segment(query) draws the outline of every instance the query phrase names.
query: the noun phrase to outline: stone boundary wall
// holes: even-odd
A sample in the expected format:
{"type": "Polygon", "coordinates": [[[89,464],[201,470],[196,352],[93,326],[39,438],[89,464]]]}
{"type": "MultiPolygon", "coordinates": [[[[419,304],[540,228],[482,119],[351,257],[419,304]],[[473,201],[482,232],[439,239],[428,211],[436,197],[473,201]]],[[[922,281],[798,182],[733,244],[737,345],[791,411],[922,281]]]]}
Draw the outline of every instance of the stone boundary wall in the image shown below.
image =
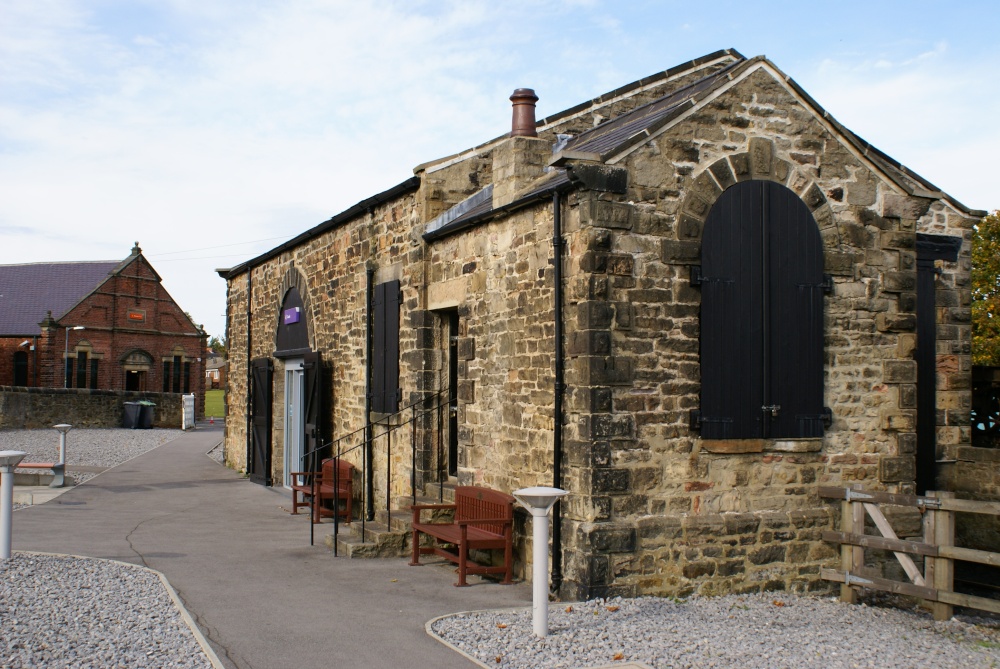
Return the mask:
{"type": "Polygon", "coordinates": [[[123,427],[124,402],[147,400],[155,403],[153,427],[182,428],[182,394],[99,390],[0,386],[0,429],[31,429],[48,428],[57,423],[68,423],[75,427],[98,428],[123,427]]]}

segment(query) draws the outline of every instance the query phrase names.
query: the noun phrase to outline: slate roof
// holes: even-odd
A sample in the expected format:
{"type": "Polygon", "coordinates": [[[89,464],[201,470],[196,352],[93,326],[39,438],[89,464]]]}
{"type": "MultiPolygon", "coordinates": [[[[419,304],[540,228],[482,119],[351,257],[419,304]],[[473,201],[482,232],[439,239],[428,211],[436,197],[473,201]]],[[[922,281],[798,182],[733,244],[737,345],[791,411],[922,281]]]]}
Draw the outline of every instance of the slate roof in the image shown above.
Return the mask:
{"type": "MultiPolygon", "coordinates": [[[[792,79],[763,56],[747,58],[734,49],[724,49],[631,83],[537,122],[539,128],[640,88],[720,59],[732,60],[729,64],[695,82],[666,94],[662,97],[607,121],[574,137],[556,150],[565,158],[581,158],[603,162],[647,141],[655,133],[697,106],[708,97],[754,67],[767,66],[796,93],[812,111],[833,127],[842,138],[906,192],[922,196],[944,199],[966,214],[982,218],[987,212],[969,208],[856,135],[837,121],[792,79]]],[[[462,201],[427,224],[423,236],[426,241],[438,239],[506,212],[516,210],[568,187],[571,182],[563,170],[557,170],[512,204],[493,209],[490,185],[462,201]]],[[[266,253],[234,267],[216,270],[223,278],[230,279],[273,257],[347,221],[375,205],[419,188],[420,177],[414,177],[384,192],[367,199],[266,253]]],[[[414,169],[418,173],[435,166],[452,164],[502,141],[506,134],[464,152],[423,164],[414,169]]]]}
{"type": "MultiPolygon", "coordinates": [[[[565,157],[582,157],[603,162],[626,151],[635,145],[645,143],[657,131],[695,107],[706,98],[755,65],[765,64],[780,76],[819,116],[832,125],[843,138],[907,192],[947,200],[959,210],[974,216],[984,216],[986,212],[970,209],[864,140],[839,123],[798,85],[763,56],[747,59],[736,51],[725,52],[737,59],[727,66],[703,78],[662,97],[607,121],[572,138],[558,150],[565,157]]],[[[564,177],[549,179],[506,207],[494,210],[487,199],[469,206],[471,200],[480,196],[481,192],[460,203],[427,225],[424,238],[430,241],[476,224],[504,211],[520,208],[565,186],[569,180],[564,177]]]]}
{"type": "Polygon", "coordinates": [[[40,333],[38,323],[45,318],[47,311],[51,311],[54,318],[58,319],[101,284],[121,265],[122,261],[105,261],[40,263],[10,265],[0,265],[0,336],[32,336],[40,333]]]}

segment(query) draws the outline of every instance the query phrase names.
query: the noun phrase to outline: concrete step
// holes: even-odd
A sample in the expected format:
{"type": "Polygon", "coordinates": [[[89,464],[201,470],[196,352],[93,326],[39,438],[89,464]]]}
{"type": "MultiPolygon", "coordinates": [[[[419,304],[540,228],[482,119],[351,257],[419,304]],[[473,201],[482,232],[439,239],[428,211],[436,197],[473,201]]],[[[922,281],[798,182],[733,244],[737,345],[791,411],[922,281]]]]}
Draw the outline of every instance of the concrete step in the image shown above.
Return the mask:
{"type": "MultiPolygon", "coordinates": [[[[356,520],[349,526],[341,526],[337,545],[338,555],[345,555],[349,557],[400,557],[408,554],[409,540],[409,531],[390,529],[386,524],[375,521],[364,522],[364,531],[360,521],[356,520]]],[[[324,540],[327,546],[332,549],[334,544],[334,536],[330,533],[324,540]]]]}

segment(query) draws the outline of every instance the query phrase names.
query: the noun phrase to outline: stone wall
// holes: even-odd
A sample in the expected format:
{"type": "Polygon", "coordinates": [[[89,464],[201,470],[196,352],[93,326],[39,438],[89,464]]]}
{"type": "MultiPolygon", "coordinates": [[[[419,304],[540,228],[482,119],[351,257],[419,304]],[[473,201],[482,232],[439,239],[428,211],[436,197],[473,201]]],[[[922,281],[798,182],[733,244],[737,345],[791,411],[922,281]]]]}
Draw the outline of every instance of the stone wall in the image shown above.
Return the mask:
{"type": "MultiPolygon", "coordinates": [[[[775,588],[799,590],[826,587],[817,574],[835,555],[819,534],[836,516],[831,504],[818,498],[817,486],[860,483],[869,488],[912,492],[915,468],[915,234],[931,200],[905,196],[817,120],[767,70],[758,70],[675,128],[637,148],[617,165],[629,171],[629,191],[622,195],[581,192],[572,203],[571,250],[567,331],[573,392],[567,449],[575,491],[565,517],[567,595],[585,597],[656,592],[729,592],[775,588]],[[699,263],[701,231],[711,205],[729,185],[748,179],[774,180],[793,190],[809,207],[824,239],[825,271],[833,275],[833,292],[825,299],[825,402],[833,411],[833,422],[822,439],[733,441],[707,441],[689,429],[689,411],[700,405],[699,328],[700,291],[690,285],[690,265],[699,263]]],[[[969,443],[960,408],[967,406],[968,336],[967,244],[959,263],[946,267],[938,296],[940,331],[939,368],[940,407],[957,407],[939,412],[939,440],[956,444],[969,443]]],[[[924,225],[918,231],[965,235],[972,221],[943,205],[934,218],[944,229],[924,225]]]]}
{"type": "Polygon", "coordinates": [[[0,386],[0,429],[35,429],[48,428],[57,423],[68,423],[75,427],[102,428],[123,427],[124,403],[145,400],[155,403],[153,427],[181,429],[182,425],[182,394],[166,393],[149,393],[76,389],[33,388],[0,386]]]}
{"type": "MultiPolygon", "coordinates": [[[[936,289],[938,332],[938,438],[943,455],[967,453],[968,445],[968,236],[972,221],[946,201],[911,195],[818,116],[770,68],[760,67],[711,100],[607,165],[567,158],[579,170],[596,167],[623,175],[624,193],[574,184],[564,196],[566,401],[563,486],[572,493],[562,504],[564,597],[821,589],[820,568],[834,564],[837,553],[820,535],[835,525],[839,507],[817,495],[819,485],[857,485],[894,492],[913,492],[916,468],[916,235],[919,231],[965,238],[958,263],[942,263],[936,289]],[[700,290],[689,282],[691,266],[700,263],[702,230],[713,203],[732,184],[753,179],[782,183],[806,204],[819,229],[833,292],[824,298],[824,396],[833,418],[823,437],[807,439],[706,440],[690,427],[690,410],[700,407],[700,290]]],[[[290,284],[298,287],[310,325],[310,344],[329,366],[329,439],[349,434],[373,417],[388,425],[399,418],[365,415],[366,282],[401,281],[400,372],[403,406],[447,389],[449,360],[446,321],[457,313],[458,481],[508,490],[552,483],[554,372],[553,210],[551,200],[532,203],[428,243],[421,238],[425,222],[495,179],[499,140],[462,155],[419,168],[420,190],[373,206],[230,279],[228,325],[231,370],[226,446],[229,462],[245,466],[248,364],[274,353],[279,307],[290,284]]],[[[686,81],[666,78],[647,88],[610,97],[543,124],[543,140],[561,131],[580,131],[686,81]]],[[[410,427],[374,449],[375,503],[410,491],[410,427]]],[[[440,434],[428,420],[416,432],[418,484],[435,479],[440,434]]],[[[276,360],[274,391],[274,476],[281,480],[283,365],[276,360]]],[[[519,567],[530,573],[530,537],[518,536],[519,567]]],[[[941,473],[946,486],[956,468],[941,473]]],[[[361,450],[347,457],[360,465],[361,450]]]]}

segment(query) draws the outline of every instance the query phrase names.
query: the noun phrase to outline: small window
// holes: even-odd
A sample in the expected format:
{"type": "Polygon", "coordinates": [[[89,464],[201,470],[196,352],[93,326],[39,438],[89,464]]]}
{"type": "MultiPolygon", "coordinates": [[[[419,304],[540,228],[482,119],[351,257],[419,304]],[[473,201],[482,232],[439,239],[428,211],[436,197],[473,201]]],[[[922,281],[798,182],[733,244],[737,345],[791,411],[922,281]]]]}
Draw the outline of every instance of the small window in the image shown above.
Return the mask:
{"type": "Polygon", "coordinates": [[[166,393],[170,391],[170,372],[171,366],[169,361],[165,360],[162,364],[163,364],[162,385],[162,392],[166,393]]]}
{"type": "Polygon", "coordinates": [[[90,365],[90,383],[89,387],[92,389],[98,389],[98,358],[91,358],[90,365]]]}
{"type": "Polygon", "coordinates": [[[372,308],[373,317],[372,410],[379,413],[393,413],[399,410],[399,328],[400,282],[395,280],[375,286],[372,308]]]}
{"type": "Polygon", "coordinates": [[[87,388],[88,355],[84,350],[77,353],[76,378],[76,388],[87,388]]]}
{"type": "Polygon", "coordinates": [[[189,393],[190,391],[191,362],[183,362],[183,393],[189,393]]]}
{"type": "Polygon", "coordinates": [[[182,356],[176,355],[173,357],[172,372],[172,392],[177,393],[181,393],[182,356]]]}
{"type": "Polygon", "coordinates": [[[822,436],[826,412],[823,407],[823,295],[830,285],[823,275],[823,249],[818,227],[805,204],[787,187],[768,181],[741,182],[725,191],[712,208],[705,222],[699,280],[702,292],[701,321],[701,437],[708,439],[771,438],[805,438],[822,436]]]}

